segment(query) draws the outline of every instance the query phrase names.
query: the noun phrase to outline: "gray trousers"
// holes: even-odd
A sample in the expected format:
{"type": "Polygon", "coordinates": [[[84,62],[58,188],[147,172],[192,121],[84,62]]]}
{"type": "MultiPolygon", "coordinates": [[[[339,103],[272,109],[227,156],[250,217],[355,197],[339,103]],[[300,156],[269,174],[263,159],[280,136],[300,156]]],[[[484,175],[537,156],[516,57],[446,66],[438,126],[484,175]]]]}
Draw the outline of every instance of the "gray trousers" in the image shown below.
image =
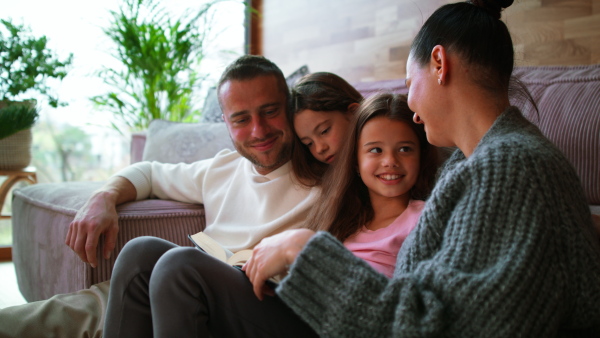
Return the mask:
{"type": "Polygon", "coordinates": [[[260,302],[253,293],[251,284],[244,273],[193,247],[180,247],[170,242],[155,237],[139,237],[127,243],[117,258],[111,280],[104,330],[104,337],[260,337],[316,337],[315,332],[277,297],[267,297],[260,302]]]}

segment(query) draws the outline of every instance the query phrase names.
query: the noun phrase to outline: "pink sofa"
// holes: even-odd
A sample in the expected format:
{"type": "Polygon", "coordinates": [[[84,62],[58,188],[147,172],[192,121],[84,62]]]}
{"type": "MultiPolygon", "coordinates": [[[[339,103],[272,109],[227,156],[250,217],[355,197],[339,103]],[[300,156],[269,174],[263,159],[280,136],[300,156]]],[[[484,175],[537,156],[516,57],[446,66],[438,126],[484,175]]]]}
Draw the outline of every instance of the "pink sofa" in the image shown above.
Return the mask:
{"type": "MultiPolygon", "coordinates": [[[[162,237],[181,245],[190,245],[187,234],[198,232],[205,226],[203,206],[169,201],[147,200],[128,203],[118,208],[120,229],[116,250],[110,260],[101,260],[96,270],[83,263],[64,243],[69,223],[92,192],[100,186],[103,182],[70,182],[34,185],[15,191],[13,203],[13,233],[14,239],[13,256],[20,290],[28,301],[44,299],[58,293],[72,292],[109,279],[115,258],[128,240],[141,235],[150,235],[162,237]]],[[[527,67],[517,68],[515,73],[530,89],[539,106],[539,116],[521,99],[513,97],[513,104],[522,107],[525,115],[540,126],[541,130],[565,153],[578,171],[593,214],[600,214],[600,65],[555,67],[527,67]]],[[[192,161],[212,156],[217,150],[232,146],[223,124],[180,124],[157,121],[151,125],[147,132],[134,134],[132,138],[132,162],[140,160],[156,160],[165,162],[192,161]]],[[[377,91],[406,92],[403,79],[396,80],[354,84],[365,96],[377,91]]]]}

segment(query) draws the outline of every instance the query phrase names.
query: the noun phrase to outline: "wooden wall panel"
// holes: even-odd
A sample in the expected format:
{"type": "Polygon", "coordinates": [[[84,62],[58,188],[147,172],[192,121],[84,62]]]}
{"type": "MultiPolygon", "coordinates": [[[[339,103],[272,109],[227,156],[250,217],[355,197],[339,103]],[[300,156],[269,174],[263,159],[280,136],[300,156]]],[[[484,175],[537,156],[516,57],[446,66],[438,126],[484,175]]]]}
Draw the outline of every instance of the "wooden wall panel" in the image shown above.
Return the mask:
{"type": "Polygon", "coordinates": [[[246,25],[250,27],[249,31],[246,31],[246,48],[249,52],[249,54],[256,55],[263,55],[262,48],[262,39],[263,35],[262,31],[262,12],[263,14],[262,0],[245,0],[250,3],[250,6],[246,7],[246,25]]]}
{"type": "MultiPolygon", "coordinates": [[[[262,53],[280,66],[287,75],[303,65],[308,65],[310,71],[328,71],[336,73],[353,82],[383,80],[405,77],[405,65],[411,43],[418,30],[430,14],[441,5],[456,1],[440,0],[311,0],[296,1],[274,0],[262,0],[262,53]]],[[[515,45],[517,65],[564,65],[600,63],[600,0],[515,0],[514,4],[503,13],[503,18],[511,31],[515,45]]]]}

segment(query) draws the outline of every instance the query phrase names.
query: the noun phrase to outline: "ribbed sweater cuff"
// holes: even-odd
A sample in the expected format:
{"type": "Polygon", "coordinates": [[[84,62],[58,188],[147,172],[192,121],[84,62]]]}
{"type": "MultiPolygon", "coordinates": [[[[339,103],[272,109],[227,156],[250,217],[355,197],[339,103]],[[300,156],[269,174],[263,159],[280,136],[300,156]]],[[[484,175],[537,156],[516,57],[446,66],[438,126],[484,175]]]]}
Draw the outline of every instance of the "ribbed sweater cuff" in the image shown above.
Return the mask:
{"type": "Polygon", "coordinates": [[[135,164],[127,167],[126,167],[113,175],[123,177],[127,179],[133,184],[136,189],[137,194],[136,199],[137,200],[147,199],[151,193],[152,182],[151,175],[151,162],[139,162],[135,164]]]}

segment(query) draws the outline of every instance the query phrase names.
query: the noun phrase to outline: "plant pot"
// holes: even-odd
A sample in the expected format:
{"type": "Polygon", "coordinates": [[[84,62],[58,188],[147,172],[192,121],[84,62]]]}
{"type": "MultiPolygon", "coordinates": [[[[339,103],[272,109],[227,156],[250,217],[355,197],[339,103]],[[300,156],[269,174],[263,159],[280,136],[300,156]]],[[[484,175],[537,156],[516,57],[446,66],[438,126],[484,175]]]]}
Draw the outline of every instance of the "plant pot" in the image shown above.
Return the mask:
{"type": "Polygon", "coordinates": [[[4,100],[0,101],[0,109],[4,108],[10,105],[26,105],[30,107],[35,108],[36,104],[37,104],[37,100],[33,99],[29,99],[21,101],[4,100]]]}
{"type": "Polygon", "coordinates": [[[31,129],[25,129],[0,140],[0,170],[19,170],[29,166],[31,159],[31,152],[32,136],[31,129]]]}

